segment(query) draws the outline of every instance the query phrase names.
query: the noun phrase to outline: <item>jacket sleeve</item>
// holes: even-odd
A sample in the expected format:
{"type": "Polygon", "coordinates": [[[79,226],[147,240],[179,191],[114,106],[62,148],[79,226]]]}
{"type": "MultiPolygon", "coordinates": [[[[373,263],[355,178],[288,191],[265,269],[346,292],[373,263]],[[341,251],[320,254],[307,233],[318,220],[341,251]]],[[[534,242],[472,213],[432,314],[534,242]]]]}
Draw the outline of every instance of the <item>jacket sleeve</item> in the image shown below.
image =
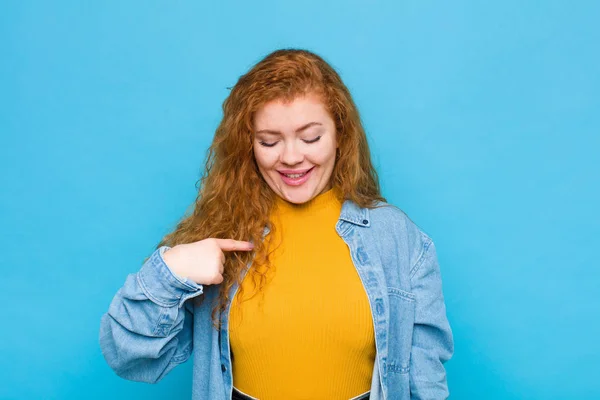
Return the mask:
{"type": "Polygon", "coordinates": [[[186,361],[192,352],[193,314],[190,303],[185,301],[203,293],[203,287],[188,279],[176,275],[171,271],[162,258],[162,253],[170,247],[162,246],[153,252],[137,273],[129,274],[124,284],[113,298],[108,310],[101,318],[99,342],[105,360],[118,376],[130,380],[151,383],[156,383],[177,365],[186,361]]]}
{"type": "Polygon", "coordinates": [[[453,337],[447,316],[442,289],[441,275],[434,243],[427,235],[423,234],[422,252],[411,271],[411,278],[412,290],[415,295],[416,304],[410,364],[410,385],[411,399],[446,399],[449,394],[444,363],[450,359],[454,351],[453,337]]]}

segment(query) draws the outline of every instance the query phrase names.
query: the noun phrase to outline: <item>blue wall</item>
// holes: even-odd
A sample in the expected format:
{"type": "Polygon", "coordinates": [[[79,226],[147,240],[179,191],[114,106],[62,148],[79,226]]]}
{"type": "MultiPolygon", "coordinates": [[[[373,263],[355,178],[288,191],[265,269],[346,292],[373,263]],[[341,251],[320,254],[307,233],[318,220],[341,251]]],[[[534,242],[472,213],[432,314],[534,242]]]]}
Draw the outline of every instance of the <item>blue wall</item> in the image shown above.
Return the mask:
{"type": "Polygon", "coordinates": [[[221,103],[238,77],[265,54],[279,47],[305,47],[320,53],[340,71],[360,107],[386,198],[403,209],[436,242],[450,321],[455,335],[456,353],[447,366],[452,399],[599,399],[600,347],[600,271],[598,267],[600,183],[600,46],[600,3],[593,1],[493,2],[365,1],[250,2],[156,1],[48,2],[3,1],[0,7],[0,236],[3,246],[1,265],[0,399],[140,399],[189,398],[191,394],[191,362],[179,367],[156,386],[120,380],[105,364],[98,343],[99,321],[117,290],[192,203],[206,150],[221,114],[221,103]]]}

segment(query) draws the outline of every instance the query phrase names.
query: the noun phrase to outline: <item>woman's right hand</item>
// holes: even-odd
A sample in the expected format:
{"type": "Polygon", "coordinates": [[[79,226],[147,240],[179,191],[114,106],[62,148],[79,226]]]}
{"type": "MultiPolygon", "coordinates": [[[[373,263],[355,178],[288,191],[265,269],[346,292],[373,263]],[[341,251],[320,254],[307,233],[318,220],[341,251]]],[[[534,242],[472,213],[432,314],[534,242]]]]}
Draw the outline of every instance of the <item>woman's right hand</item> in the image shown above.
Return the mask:
{"type": "Polygon", "coordinates": [[[203,240],[187,244],[181,244],[167,250],[163,255],[163,259],[172,272],[182,277],[185,277],[199,284],[204,285],[219,284],[223,282],[223,275],[225,259],[224,251],[249,251],[253,250],[253,245],[251,242],[228,239],[208,238],[203,240]]]}

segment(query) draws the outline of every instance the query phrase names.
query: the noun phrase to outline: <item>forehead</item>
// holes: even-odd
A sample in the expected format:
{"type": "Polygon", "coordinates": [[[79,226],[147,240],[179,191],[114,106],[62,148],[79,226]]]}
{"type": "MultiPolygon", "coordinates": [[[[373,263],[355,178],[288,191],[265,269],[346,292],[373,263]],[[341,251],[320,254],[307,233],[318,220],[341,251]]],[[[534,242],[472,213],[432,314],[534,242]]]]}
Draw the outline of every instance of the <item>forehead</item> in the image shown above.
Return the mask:
{"type": "Polygon", "coordinates": [[[271,128],[277,126],[288,126],[313,122],[327,123],[327,120],[331,119],[328,111],[320,96],[312,94],[296,97],[291,100],[277,99],[269,102],[260,107],[254,115],[254,125],[255,129],[271,128]]]}

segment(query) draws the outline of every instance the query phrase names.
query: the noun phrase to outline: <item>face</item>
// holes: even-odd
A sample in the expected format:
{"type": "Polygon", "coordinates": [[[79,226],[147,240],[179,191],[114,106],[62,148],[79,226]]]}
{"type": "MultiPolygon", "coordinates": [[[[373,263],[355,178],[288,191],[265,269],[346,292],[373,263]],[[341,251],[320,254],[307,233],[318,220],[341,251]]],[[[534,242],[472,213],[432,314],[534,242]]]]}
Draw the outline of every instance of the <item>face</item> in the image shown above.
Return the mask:
{"type": "Polygon", "coordinates": [[[300,204],[308,201],[331,188],[330,180],[335,163],[337,143],[335,124],[319,97],[315,95],[309,94],[286,103],[281,100],[276,100],[266,104],[255,114],[253,148],[259,171],[272,190],[283,199],[293,203],[300,204]]]}

